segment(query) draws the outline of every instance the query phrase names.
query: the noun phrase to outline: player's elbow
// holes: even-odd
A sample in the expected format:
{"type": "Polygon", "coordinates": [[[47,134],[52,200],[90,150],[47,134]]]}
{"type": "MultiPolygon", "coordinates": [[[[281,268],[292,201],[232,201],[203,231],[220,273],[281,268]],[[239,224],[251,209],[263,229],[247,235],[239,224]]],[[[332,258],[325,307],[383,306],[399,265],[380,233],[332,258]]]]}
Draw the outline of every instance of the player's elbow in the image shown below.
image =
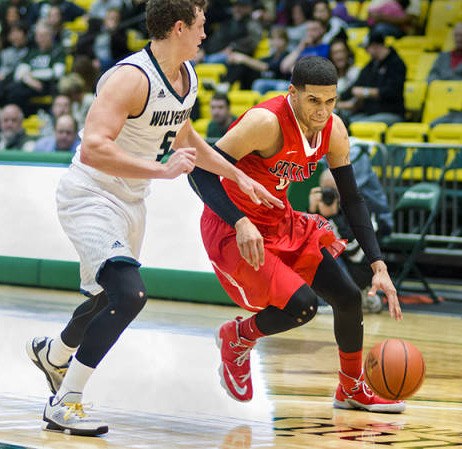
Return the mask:
{"type": "Polygon", "coordinates": [[[100,168],[101,160],[104,154],[104,141],[101,137],[89,135],[85,136],[82,142],[80,154],[80,158],[81,162],[89,166],[96,168],[100,168]]]}

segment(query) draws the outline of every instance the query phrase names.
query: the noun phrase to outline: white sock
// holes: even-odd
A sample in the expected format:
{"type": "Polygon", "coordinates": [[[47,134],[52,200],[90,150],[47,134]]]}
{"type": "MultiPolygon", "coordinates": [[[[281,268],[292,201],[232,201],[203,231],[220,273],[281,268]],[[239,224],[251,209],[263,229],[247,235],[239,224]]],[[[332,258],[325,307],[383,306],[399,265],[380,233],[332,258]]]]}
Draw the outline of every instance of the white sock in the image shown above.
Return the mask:
{"type": "Polygon", "coordinates": [[[62,384],[56,395],[56,399],[63,398],[65,394],[71,392],[78,393],[82,393],[86,384],[88,381],[94,370],[94,368],[89,367],[85,365],[80,362],[74,357],[72,360],[65,376],[62,384]]]}
{"type": "Polygon", "coordinates": [[[68,362],[69,358],[74,354],[77,348],[71,348],[64,344],[60,336],[53,338],[50,344],[50,350],[48,356],[48,361],[55,366],[59,367],[63,365],[68,362]]]}

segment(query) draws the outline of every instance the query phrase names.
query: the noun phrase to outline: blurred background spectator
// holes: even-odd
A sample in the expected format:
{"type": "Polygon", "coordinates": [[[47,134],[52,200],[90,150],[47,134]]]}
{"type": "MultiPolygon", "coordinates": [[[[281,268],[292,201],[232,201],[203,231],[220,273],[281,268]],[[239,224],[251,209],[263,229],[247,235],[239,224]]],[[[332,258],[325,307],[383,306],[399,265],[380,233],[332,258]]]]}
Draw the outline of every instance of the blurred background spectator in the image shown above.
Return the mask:
{"type": "Polygon", "coordinates": [[[0,112],[0,150],[15,150],[32,151],[34,146],[34,140],[26,134],[23,125],[24,116],[23,112],[19,106],[15,104],[7,104],[0,112]]]}
{"type": "Polygon", "coordinates": [[[14,71],[20,62],[25,59],[29,51],[27,33],[27,25],[22,22],[15,22],[9,29],[7,40],[7,46],[2,50],[0,50],[0,107],[6,103],[6,95],[8,91],[10,82],[13,82],[14,71]]]}
{"type": "Polygon", "coordinates": [[[41,108],[38,112],[38,116],[40,120],[41,124],[40,131],[40,137],[52,136],[54,134],[54,130],[57,118],[65,114],[71,114],[71,99],[67,95],[59,94],[54,97],[49,113],[41,108]]]}
{"type": "Polygon", "coordinates": [[[237,118],[230,112],[230,101],[226,93],[217,92],[213,96],[210,102],[211,119],[207,127],[206,136],[208,143],[214,143],[225,134],[229,126],[237,118]]]}
{"type": "Polygon", "coordinates": [[[348,26],[347,23],[338,17],[333,15],[328,0],[314,0],[312,3],[312,18],[321,21],[324,25],[326,30],[322,38],[323,43],[329,44],[336,38],[342,38],[346,40],[347,38],[346,30],[348,26]]]}
{"type": "Polygon", "coordinates": [[[371,30],[364,44],[371,58],[370,62],[363,68],[353,86],[344,93],[337,104],[337,108],[349,123],[357,121],[383,122],[388,125],[405,120],[404,93],[404,84],[406,77],[406,67],[403,61],[394,49],[385,45],[383,34],[371,30]]]}
{"type": "Polygon", "coordinates": [[[58,117],[56,121],[53,135],[40,138],[36,142],[34,148],[34,152],[74,152],[80,142],[80,139],[77,133],[77,124],[74,118],[69,114],[65,114],[58,117]]]}
{"type": "Polygon", "coordinates": [[[17,67],[14,74],[14,81],[11,85],[6,95],[9,102],[18,104],[27,116],[37,111],[39,107],[30,102],[30,98],[34,96],[39,96],[54,95],[56,91],[56,87],[57,81],[65,74],[65,55],[62,47],[53,43],[53,30],[45,21],[41,21],[36,25],[34,34],[36,47],[31,49],[24,59],[17,67]]]}
{"type": "Polygon", "coordinates": [[[238,52],[231,52],[228,57],[228,73],[222,80],[230,85],[236,81],[240,81],[240,89],[253,89],[263,94],[270,90],[284,90],[288,87],[290,76],[281,72],[280,67],[281,62],[287,55],[287,34],[284,28],[280,26],[272,26],[269,37],[270,41],[270,55],[261,59],[257,59],[251,56],[238,52]]]}

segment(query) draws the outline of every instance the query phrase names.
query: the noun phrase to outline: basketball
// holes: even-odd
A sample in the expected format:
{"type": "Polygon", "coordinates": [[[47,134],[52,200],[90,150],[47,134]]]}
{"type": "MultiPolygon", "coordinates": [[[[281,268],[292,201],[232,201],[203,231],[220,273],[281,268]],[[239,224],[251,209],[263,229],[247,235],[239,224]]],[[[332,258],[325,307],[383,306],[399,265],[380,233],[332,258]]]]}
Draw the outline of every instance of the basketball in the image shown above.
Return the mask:
{"type": "Polygon", "coordinates": [[[407,341],[399,339],[388,339],[375,345],[368,353],[364,362],[364,371],[365,381],[372,391],[384,399],[395,400],[402,400],[410,397],[417,392],[423,382],[425,375],[425,363],[422,354],[414,345],[407,341]]]}

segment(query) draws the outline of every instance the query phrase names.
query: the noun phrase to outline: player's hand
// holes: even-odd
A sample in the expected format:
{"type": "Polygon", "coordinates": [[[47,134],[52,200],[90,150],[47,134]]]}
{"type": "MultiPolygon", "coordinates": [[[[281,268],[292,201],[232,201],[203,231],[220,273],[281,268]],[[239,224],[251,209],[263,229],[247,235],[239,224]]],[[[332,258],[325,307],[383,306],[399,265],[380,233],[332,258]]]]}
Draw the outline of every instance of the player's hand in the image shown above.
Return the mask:
{"type": "Polygon", "coordinates": [[[245,216],[236,222],[235,227],[237,244],[241,255],[257,272],[264,263],[264,247],[263,238],[256,226],[245,216]]]}
{"type": "Polygon", "coordinates": [[[168,179],[172,179],[182,174],[189,174],[193,170],[195,166],[196,156],[196,148],[192,147],[186,147],[177,149],[172,153],[165,164],[163,164],[164,170],[164,174],[163,178],[168,179]]]}
{"type": "Polygon", "coordinates": [[[268,192],[268,191],[265,187],[242,172],[240,172],[237,177],[236,182],[241,190],[242,192],[246,193],[255,204],[259,205],[263,205],[271,209],[275,206],[281,209],[285,207],[283,202],[268,192]]]}
{"type": "Polygon", "coordinates": [[[372,296],[376,294],[378,290],[382,290],[385,294],[388,304],[390,316],[399,322],[403,317],[398,298],[396,289],[388,273],[387,267],[383,261],[376,261],[371,266],[374,273],[372,280],[372,286],[368,293],[368,295],[372,296]]]}

